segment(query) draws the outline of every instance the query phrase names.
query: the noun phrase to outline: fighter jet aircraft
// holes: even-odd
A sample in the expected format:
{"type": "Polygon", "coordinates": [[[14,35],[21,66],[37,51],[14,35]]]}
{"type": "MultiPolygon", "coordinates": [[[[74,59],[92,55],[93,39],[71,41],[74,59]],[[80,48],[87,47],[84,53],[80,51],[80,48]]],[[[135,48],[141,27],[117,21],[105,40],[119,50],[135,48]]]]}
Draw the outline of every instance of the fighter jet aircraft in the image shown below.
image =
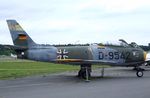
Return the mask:
{"type": "Polygon", "coordinates": [[[18,59],[19,58],[29,59],[31,60],[48,62],[66,64],[76,65],[80,65],[82,67],[81,68],[78,73],[78,76],[85,79],[91,77],[91,65],[96,64],[105,64],[113,66],[130,67],[135,67],[136,69],[136,74],[139,78],[143,76],[143,70],[139,67],[149,61],[149,57],[147,53],[144,51],[135,43],[128,44],[127,42],[123,40],[119,40],[121,44],[116,45],[110,44],[109,43],[105,44],[93,44],[85,46],[67,46],[57,47],[50,45],[44,45],[36,44],[30,37],[15,20],[7,20],[8,25],[13,42],[16,49],[18,59]]]}

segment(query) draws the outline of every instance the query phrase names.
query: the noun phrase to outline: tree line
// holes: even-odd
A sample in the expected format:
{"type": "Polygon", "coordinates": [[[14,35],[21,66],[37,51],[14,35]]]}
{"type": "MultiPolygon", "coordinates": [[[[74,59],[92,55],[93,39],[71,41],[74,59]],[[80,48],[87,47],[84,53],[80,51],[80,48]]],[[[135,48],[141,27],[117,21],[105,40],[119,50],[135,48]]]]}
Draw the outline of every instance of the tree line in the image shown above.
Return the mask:
{"type": "Polygon", "coordinates": [[[10,53],[15,54],[15,51],[13,46],[9,45],[0,45],[0,55],[4,55],[9,56],[12,54],[10,53]]]}

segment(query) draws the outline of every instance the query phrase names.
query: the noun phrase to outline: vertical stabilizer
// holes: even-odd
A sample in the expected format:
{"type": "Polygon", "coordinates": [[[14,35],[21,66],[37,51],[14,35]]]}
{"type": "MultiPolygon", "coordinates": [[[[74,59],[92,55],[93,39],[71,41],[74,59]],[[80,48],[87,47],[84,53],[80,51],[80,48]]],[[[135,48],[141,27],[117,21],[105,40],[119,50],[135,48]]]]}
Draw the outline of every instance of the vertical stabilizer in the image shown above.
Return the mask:
{"type": "Polygon", "coordinates": [[[13,41],[14,45],[22,48],[29,48],[31,46],[36,45],[36,44],[29,36],[22,28],[17,22],[16,20],[7,20],[7,22],[11,36],[13,41]]]}

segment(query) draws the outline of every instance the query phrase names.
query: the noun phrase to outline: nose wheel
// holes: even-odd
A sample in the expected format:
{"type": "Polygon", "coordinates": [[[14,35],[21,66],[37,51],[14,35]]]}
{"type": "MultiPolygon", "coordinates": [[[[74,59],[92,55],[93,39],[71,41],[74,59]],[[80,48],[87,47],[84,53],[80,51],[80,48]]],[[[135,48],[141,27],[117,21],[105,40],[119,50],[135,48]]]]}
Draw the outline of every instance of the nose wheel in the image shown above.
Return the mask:
{"type": "Polygon", "coordinates": [[[136,73],[137,77],[143,77],[144,73],[143,71],[146,70],[138,66],[135,66],[133,70],[138,71],[136,73]]]}
{"type": "Polygon", "coordinates": [[[143,77],[144,74],[142,70],[137,70],[136,74],[138,78],[139,77],[143,77]]]}

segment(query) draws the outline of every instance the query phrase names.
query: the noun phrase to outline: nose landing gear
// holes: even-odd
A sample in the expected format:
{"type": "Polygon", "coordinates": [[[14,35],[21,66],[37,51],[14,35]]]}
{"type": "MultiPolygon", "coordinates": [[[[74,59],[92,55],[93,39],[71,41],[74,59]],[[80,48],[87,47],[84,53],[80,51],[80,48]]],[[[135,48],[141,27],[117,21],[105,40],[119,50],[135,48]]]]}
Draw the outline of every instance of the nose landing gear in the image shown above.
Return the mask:
{"type": "Polygon", "coordinates": [[[136,74],[138,78],[139,77],[143,77],[144,73],[143,74],[143,70],[137,70],[136,74]]]}
{"type": "Polygon", "coordinates": [[[144,71],[143,73],[144,69],[139,67],[137,67],[134,69],[138,72],[136,72],[137,77],[143,77],[144,73],[144,71]]]}

